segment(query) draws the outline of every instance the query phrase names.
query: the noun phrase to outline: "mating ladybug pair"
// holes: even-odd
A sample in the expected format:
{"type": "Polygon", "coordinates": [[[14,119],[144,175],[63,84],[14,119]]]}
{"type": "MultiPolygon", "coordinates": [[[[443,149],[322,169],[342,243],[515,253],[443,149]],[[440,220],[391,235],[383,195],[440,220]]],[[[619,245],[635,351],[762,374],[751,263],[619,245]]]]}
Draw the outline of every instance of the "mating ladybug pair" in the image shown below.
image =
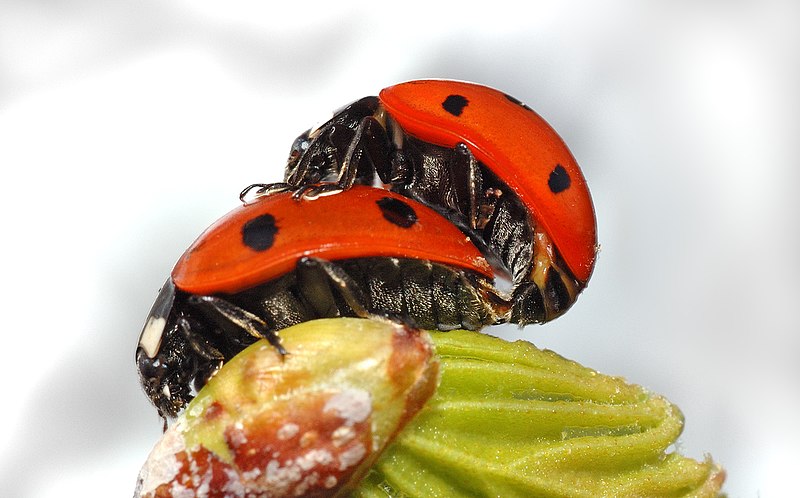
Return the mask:
{"type": "Polygon", "coordinates": [[[293,144],[283,183],[253,185],[241,193],[244,204],[213,224],[181,257],[154,304],[138,343],[137,362],[143,387],[163,417],[173,417],[221,365],[257,339],[266,338],[283,354],[277,331],[294,324],[320,317],[387,315],[406,317],[424,329],[478,328],[495,323],[542,323],[562,315],[574,302],[592,274],[597,248],[593,205],[582,174],[567,147],[547,123],[521,102],[499,91],[469,83],[440,80],[427,80],[402,83],[348,105],[322,126],[301,135],[293,144]],[[498,291],[493,283],[496,275],[511,279],[509,292],[498,291]]]}

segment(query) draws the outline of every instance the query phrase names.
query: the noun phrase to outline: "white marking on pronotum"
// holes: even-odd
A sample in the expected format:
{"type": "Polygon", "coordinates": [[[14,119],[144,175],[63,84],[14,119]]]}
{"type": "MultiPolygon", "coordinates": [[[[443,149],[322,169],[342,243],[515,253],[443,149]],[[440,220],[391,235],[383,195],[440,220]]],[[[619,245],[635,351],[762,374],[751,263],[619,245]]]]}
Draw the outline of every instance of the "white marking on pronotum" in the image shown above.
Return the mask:
{"type": "Polygon", "coordinates": [[[150,316],[143,330],[140,338],[139,345],[144,351],[149,358],[154,358],[159,351],[163,336],[163,332],[166,325],[166,318],[150,316]]]}

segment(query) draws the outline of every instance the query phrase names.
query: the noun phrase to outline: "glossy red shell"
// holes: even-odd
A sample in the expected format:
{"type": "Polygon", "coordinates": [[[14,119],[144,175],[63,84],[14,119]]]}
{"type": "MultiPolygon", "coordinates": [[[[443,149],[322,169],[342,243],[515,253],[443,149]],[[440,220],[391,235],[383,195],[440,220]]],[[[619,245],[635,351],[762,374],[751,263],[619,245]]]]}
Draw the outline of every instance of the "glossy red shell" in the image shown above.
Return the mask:
{"type": "Polygon", "coordinates": [[[298,260],[305,256],[333,260],[379,256],[424,259],[472,271],[493,278],[491,267],[470,240],[444,217],[428,207],[388,191],[364,186],[356,186],[349,190],[312,199],[294,200],[289,191],[263,197],[235,209],[209,227],[187,250],[173,269],[172,278],[177,288],[193,294],[235,293],[269,281],[293,270],[298,260]],[[250,221],[266,214],[273,216],[276,230],[272,244],[264,250],[256,250],[243,243],[243,228],[250,221]],[[387,220],[377,202],[387,198],[397,200],[411,207],[416,214],[416,222],[405,228],[387,220]]]}
{"type": "Polygon", "coordinates": [[[591,198],[584,176],[571,153],[557,133],[537,114],[502,92],[476,84],[444,80],[417,80],[388,87],[380,92],[380,101],[390,115],[407,133],[420,139],[440,146],[451,147],[464,142],[476,157],[490,169],[515,192],[530,211],[535,220],[550,237],[575,277],[584,282],[588,280],[593,269],[597,249],[595,216],[591,198]],[[547,184],[556,165],[561,165],[570,178],[570,187],[555,194],[547,184]],[[468,102],[458,117],[445,110],[442,103],[451,95],[463,96],[468,102]]]}

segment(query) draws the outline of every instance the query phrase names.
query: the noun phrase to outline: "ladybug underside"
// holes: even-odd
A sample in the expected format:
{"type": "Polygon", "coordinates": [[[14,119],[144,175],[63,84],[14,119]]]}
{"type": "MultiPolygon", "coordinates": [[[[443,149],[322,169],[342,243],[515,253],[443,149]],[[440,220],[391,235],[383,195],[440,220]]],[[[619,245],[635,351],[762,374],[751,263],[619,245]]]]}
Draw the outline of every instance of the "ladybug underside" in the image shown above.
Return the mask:
{"type": "Polygon", "coordinates": [[[476,330],[498,321],[495,309],[489,306],[491,285],[482,277],[473,273],[422,260],[391,258],[361,258],[333,262],[304,258],[298,262],[296,270],[269,282],[233,295],[197,296],[177,290],[169,283],[161,294],[174,292],[174,298],[163,328],[155,340],[144,333],[137,352],[137,360],[145,389],[163,417],[174,417],[223,363],[260,338],[266,338],[282,352],[276,331],[312,319],[345,316],[387,316],[406,321],[420,328],[447,330],[458,328],[476,330]]]}

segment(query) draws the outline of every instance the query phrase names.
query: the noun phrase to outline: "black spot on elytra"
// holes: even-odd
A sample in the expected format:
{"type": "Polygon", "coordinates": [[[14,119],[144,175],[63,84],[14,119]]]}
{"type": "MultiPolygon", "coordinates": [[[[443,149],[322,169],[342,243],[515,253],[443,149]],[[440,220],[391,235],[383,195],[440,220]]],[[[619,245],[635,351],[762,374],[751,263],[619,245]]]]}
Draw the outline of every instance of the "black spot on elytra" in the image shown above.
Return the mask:
{"type": "Polygon", "coordinates": [[[409,228],[417,222],[418,218],[413,208],[403,201],[389,197],[384,197],[376,202],[386,220],[402,228],[409,228]]]}
{"type": "Polygon", "coordinates": [[[555,195],[566,190],[571,186],[571,179],[567,171],[558,163],[549,176],[548,183],[550,189],[555,195]]]}
{"type": "Polygon", "coordinates": [[[455,95],[449,95],[442,103],[442,107],[449,113],[457,117],[461,115],[465,107],[468,105],[469,101],[463,96],[454,94],[455,95]]]}
{"type": "Polygon", "coordinates": [[[264,214],[247,221],[242,228],[242,240],[245,245],[256,251],[263,251],[268,249],[273,245],[275,237],[279,229],[275,224],[275,218],[269,214],[264,214]]]}

